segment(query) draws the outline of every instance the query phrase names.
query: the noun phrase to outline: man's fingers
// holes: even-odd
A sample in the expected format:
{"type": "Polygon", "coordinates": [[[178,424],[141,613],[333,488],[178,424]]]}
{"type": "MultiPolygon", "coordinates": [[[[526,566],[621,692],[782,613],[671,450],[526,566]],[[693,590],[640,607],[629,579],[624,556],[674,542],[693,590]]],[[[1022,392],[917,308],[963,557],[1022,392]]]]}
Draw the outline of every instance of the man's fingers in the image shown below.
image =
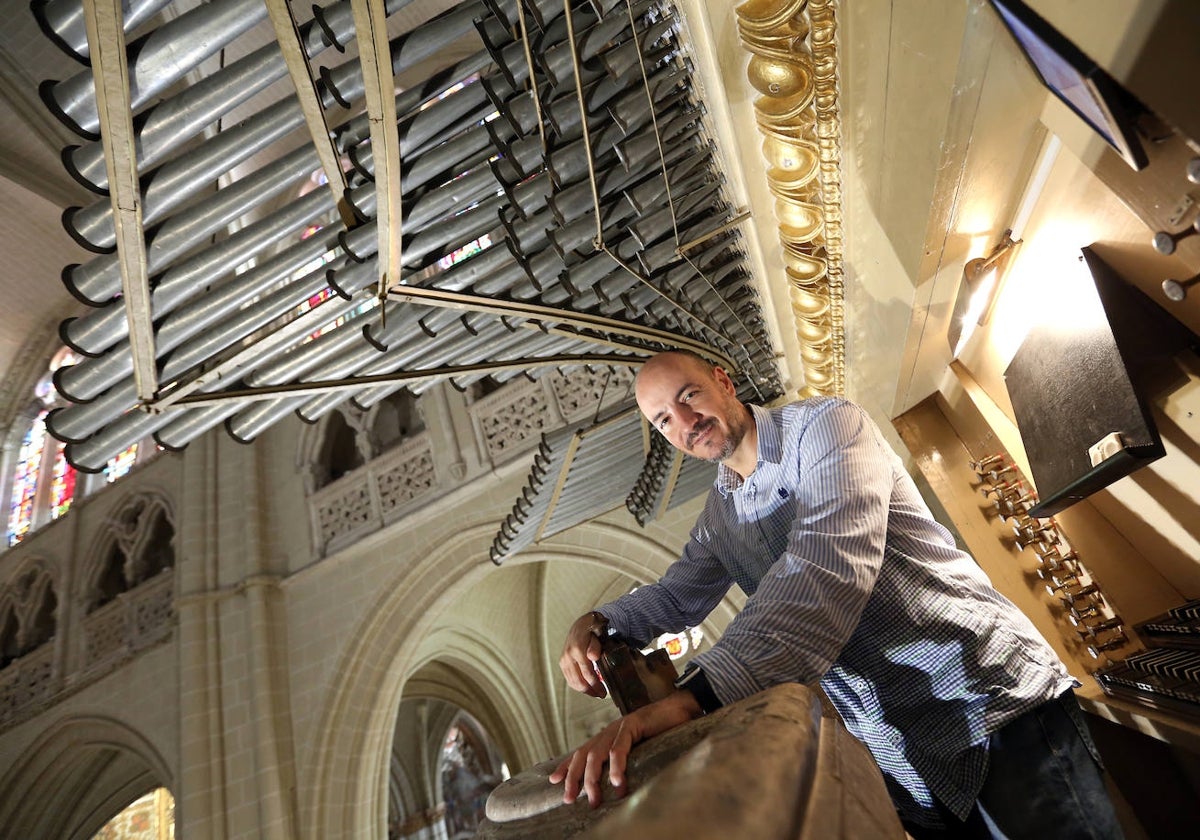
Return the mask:
{"type": "Polygon", "coordinates": [[[588,752],[583,781],[583,786],[588,798],[590,806],[595,809],[602,801],[599,782],[606,756],[598,750],[588,752]]]}
{"type": "Polygon", "coordinates": [[[573,672],[574,680],[567,680],[575,689],[593,697],[602,698],[607,695],[603,682],[596,673],[590,662],[579,666],[573,672]]]}
{"type": "Polygon", "coordinates": [[[562,761],[559,765],[548,777],[549,781],[553,784],[557,784],[563,780],[567,773],[573,754],[562,761]]]}
{"type": "Polygon", "coordinates": [[[629,725],[630,720],[625,718],[618,730],[610,748],[608,757],[610,781],[614,788],[621,789],[625,786],[625,775],[627,758],[634,742],[634,733],[629,725]]]}
{"type": "Polygon", "coordinates": [[[614,788],[622,789],[625,785],[625,777],[626,763],[628,752],[628,746],[621,747],[618,741],[613,745],[609,755],[609,775],[610,781],[614,788]]]}
{"type": "Polygon", "coordinates": [[[564,792],[563,801],[567,804],[573,803],[578,797],[580,790],[580,780],[584,771],[586,756],[585,748],[580,748],[571,757],[564,781],[564,792]]]}
{"type": "Polygon", "coordinates": [[[600,658],[602,650],[599,639],[586,630],[580,637],[569,637],[560,660],[560,668],[569,686],[573,689],[595,697],[605,697],[607,693],[595,669],[594,662],[600,658]]]}

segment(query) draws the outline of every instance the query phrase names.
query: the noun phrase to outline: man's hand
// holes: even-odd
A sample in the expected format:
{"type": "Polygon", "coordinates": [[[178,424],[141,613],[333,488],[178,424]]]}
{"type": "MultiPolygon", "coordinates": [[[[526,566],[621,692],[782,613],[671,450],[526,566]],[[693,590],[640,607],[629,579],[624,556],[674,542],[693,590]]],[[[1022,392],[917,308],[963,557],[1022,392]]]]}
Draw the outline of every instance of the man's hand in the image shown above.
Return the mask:
{"type": "Polygon", "coordinates": [[[606,690],[596,671],[594,663],[599,660],[602,651],[599,636],[606,627],[603,616],[595,612],[589,612],[575,621],[569,629],[560,662],[560,668],[569,686],[574,689],[594,697],[601,698],[606,697],[606,690]]]}
{"type": "Polygon", "coordinates": [[[591,807],[596,808],[601,802],[600,780],[603,767],[607,762],[610,781],[619,796],[624,796],[626,784],[625,775],[627,757],[633,746],[641,741],[700,716],[703,710],[689,691],[677,690],[667,697],[643,707],[615,721],[572,753],[548,778],[553,785],[565,780],[563,801],[568,804],[573,803],[581,791],[586,792],[591,807]]]}

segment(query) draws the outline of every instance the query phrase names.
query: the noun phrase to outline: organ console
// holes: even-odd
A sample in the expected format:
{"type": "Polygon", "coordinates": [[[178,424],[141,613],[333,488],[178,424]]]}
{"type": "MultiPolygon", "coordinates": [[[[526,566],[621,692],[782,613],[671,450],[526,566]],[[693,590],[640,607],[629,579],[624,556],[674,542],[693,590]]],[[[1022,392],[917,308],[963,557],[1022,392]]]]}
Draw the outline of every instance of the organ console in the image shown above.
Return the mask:
{"type": "Polygon", "coordinates": [[[1108,695],[1160,709],[1167,710],[1200,719],[1200,600],[1193,600],[1136,626],[1139,636],[1152,647],[1126,656],[1124,660],[1102,669],[1095,674],[1096,679],[1108,695]]]}
{"type": "MultiPolygon", "coordinates": [[[[971,461],[971,466],[981,481],[980,490],[985,497],[993,497],[993,506],[1001,519],[1011,524],[1017,547],[1022,550],[1031,549],[1037,560],[1036,576],[1043,581],[1046,594],[1057,601],[1093,659],[1107,661],[1107,653],[1130,644],[1121,617],[1110,612],[1099,586],[1085,567],[1076,551],[1070,547],[1055,521],[1032,516],[1030,510],[1039,503],[1036,495],[1026,487],[1018,471],[1004,455],[996,454],[971,461]]],[[[1200,627],[1200,610],[1195,621],[1200,627]]]]}

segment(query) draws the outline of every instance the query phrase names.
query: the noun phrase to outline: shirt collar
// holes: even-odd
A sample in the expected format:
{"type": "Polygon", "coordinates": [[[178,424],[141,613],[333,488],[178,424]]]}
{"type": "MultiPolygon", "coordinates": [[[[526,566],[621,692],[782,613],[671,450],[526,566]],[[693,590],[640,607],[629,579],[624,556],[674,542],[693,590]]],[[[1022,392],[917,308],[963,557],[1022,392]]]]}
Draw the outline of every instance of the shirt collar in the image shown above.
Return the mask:
{"type": "MultiPolygon", "coordinates": [[[[757,439],[756,467],[765,462],[780,464],[782,457],[782,442],[779,430],[773,421],[770,412],[765,408],[750,403],[749,408],[756,427],[757,439]]],[[[744,482],[740,475],[723,464],[719,464],[715,484],[716,489],[724,496],[741,487],[744,482]]]]}

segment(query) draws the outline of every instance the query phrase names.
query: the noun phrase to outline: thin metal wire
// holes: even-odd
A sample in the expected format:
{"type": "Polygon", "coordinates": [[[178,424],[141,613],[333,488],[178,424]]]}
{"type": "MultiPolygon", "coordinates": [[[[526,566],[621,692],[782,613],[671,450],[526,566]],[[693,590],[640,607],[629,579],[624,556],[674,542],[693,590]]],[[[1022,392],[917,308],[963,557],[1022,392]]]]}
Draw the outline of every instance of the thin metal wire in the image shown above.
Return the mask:
{"type": "MultiPolygon", "coordinates": [[[[718,292],[710,279],[686,253],[681,245],[675,205],[668,176],[662,137],[652,93],[649,87],[648,73],[645,65],[644,56],[632,7],[632,0],[626,0],[626,6],[643,82],[643,87],[649,103],[651,120],[660,160],[662,176],[678,255],[684,259],[717,297],[747,335],[765,352],[770,356],[771,351],[754,332],[750,330],[734,309],[729,304],[725,297],[718,292]]],[[[697,243],[720,233],[744,219],[745,214],[733,220],[727,225],[688,245],[697,243]]],[[[751,377],[753,387],[761,399],[763,394],[751,377]]],[[[750,356],[747,350],[746,356],[749,361],[750,356]]]]}
{"type": "Polygon", "coordinates": [[[584,99],[579,57],[575,36],[570,0],[563,0],[568,43],[571,51],[572,64],[578,105],[581,117],[582,133],[590,185],[595,209],[596,225],[596,234],[593,240],[594,247],[598,250],[604,250],[604,246],[601,209],[591,143],[590,132],[587,119],[588,115],[584,99]]]}
{"type": "MultiPolygon", "coordinates": [[[[593,156],[587,110],[584,99],[580,64],[569,0],[563,1],[567,30],[567,39],[571,52],[572,64],[589,180],[596,220],[596,234],[593,240],[594,248],[607,254],[616,264],[681,312],[687,318],[699,324],[714,335],[725,337],[724,333],[658,288],[607,247],[603,237],[602,212],[593,156]]],[[[649,100],[650,110],[677,250],[679,245],[678,223],[666,169],[665,154],[652,96],[649,87],[648,76],[630,0],[625,0],[645,92],[649,100]]],[[[749,329],[708,278],[686,254],[678,253],[705,282],[742,328],[746,335],[756,342],[763,350],[769,352],[758,337],[749,329]]],[[[751,385],[762,398],[762,392],[751,376],[751,385]]],[[[747,360],[749,355],[742,344],[747,360]]]]}
{"type": "Polygon", "coordinates": [[[643,82],[643,86],[650,108],[650,113],[653,129],[660,158],[661,168],[676,244],[679,244],[679,234],[674,202],[669,181],[667,177],[667,168],[660,130],[658,122],[654,100],[649,87],[648,75],[645,65],[641,42],[639,38],[631,0],[626,0],[627,13],[630,21],[630,26],[643,82]]]}
{"type": "Polygon", "coordinates": [[[543,116],[542,112],[531,47],[529,40],[523,0],[517,0],[516,4],[520,26],[522,42],[529,75],[529,79],[538,126],[544,162],[548,160],[548,151],[545,133],[543,116]]]}

